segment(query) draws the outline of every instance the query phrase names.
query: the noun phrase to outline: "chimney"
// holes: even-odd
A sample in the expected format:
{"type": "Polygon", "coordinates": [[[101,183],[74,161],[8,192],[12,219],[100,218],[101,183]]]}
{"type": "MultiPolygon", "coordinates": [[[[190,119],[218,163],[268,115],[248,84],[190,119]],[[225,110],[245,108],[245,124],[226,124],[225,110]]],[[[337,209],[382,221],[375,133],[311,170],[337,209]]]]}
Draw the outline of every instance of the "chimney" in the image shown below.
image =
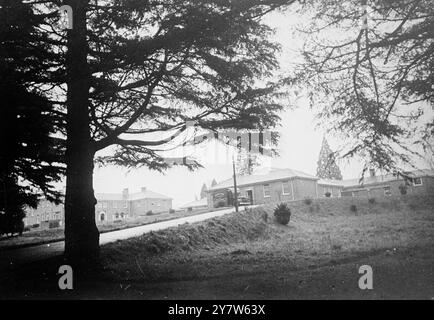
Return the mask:
{"type": "Polygon", "coordinates": [[[141,190],[142,193],[145,193],[146,191],[146,187],[142,187],[141,190]]]}
{"type": "Polygon", "coordinates": [[[129,196],[129,190],[128,188],[124,188],[122,192],[122,199],[124,200],[128,200],[129,196]]]}
{"type": "Polygon", "coordinates": [[[371,169],[373,168],[369,169],[370,175],[370,177],[375,177],[375,169],[371,169]]]}

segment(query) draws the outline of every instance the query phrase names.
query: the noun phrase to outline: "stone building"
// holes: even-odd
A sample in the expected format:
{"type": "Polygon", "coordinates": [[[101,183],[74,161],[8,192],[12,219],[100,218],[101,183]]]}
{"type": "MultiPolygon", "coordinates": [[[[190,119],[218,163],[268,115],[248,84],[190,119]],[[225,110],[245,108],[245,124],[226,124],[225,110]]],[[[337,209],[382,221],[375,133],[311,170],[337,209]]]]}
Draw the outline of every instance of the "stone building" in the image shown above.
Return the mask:
{"type": "MultiPolygon", "coordinates": [[[[303,172],[291,169],[271,169],[264,173],[251,175],[237,176],[237,186],[239,197],[247,199],[250,204],[261,204],[302,199],[307,197],[318,198],[318,193],[317,184],[318,178],[303,172]]],[[[226,194],[229,191],[233,193],[233,178],[230,178],[212,187],[208,191],[208,206],[211,208],[223,206],[223,202],[228,202],[226,194]]]]}
{"type": "MultiPolygon", "coordinates": [[[[369,176],[360,181],[360,179],[340,180],[329,180],[321,179],[303,172],[291,169],[271,169],[263,174],[258,174],[242,176],[237,176],[238,197],[244,202],[252,204],[262,204],[298,200],[306,198],[337,197],[345,196],[360,197],[370,197],[409,194],[434,194],[434,170],[417,170],[406,173],[407,177],[390,174],[376,176],[372,169],[369,176]]],[[[229,205],[231,196],[233,192],[233,177],[211,187],[208,191],[208,207],[212,208],[229,205]]]]}
{"type": "MultiPolygon", "coordinates": [[[[95,196],[97,203],[95,207],[95,217],[97,224],[120,221],[127,219],[133,219],[139,216],[154,213],[168,212],[172,207],[172,198],[149,190],[144,187],[138,193],[129,193],[129,189],[125,189],[120,193],[96,193],[95,196]]],[[[64,204],[56,205],[42,198],[37,209],[28,208],[26,211],[26,216],[24,220],[25,226],[34,226],[38,225],[44,227],[51,222],[57,221],[60,227],[64,224],[64,204]]]]}
{"type": "Polygon", "coordinates": [[[360,181],[360,179],[342,180],[342,196],[359,197],[369,197],[384,196],[408,194],[434,194],[434,170],[423,169],[421,170],[416,170],[405,173],[405,176],[392,174],[380,175],[376,175],[375,170],[370,170],[369,176],[360,181]]]}

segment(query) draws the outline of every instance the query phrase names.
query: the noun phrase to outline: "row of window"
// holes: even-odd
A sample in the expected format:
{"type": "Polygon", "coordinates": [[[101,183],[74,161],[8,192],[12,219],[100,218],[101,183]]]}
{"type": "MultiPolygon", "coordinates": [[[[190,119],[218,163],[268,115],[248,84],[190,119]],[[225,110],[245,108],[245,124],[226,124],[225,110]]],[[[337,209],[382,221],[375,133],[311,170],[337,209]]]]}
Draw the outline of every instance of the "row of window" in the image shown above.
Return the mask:
{"type": "MultiPolygon", "coordinates": [[[[33,223],[40,223],[45,221],[56,220],[60,220],[62,219],[61,212],[59,211],[55,211],[57,212],[52,213],[36,214],[36,221],[33,223]]],[[[25,222],[26,226],[27,224],[27,223],[31,221],[30,219],[26,219],[25,222]]],[[[32,216],[34,216],[33,214],[32,216]]]]}
{"type": "MultiPolygon", "coordinates": [[[[122,220],[126,218],[126,214],[123,212],[119,213],[115,213],[113,216],[112,214],[112,220],[117,220],[121,219],[122,220]]],[[[102,222],[107,220],[107,214],[104,212],[100,212],[99,217],[99,221],[101,221],[102,222]]]]}
{"type": "Polygon", "coordinates": [[[106,208],[110,207],[114,208],[127,208],[128,206],[128,202],[126,201],[119,202],[117,201],[110,201],[112,202],[105,201],[101,201],[103,202],[98,202],[96,206],[98,207],[96,208],[106,208]],[[110,206],[109,205],[110,203],[110,206]]]}
{"type": "MultiPolygon", "coordinates": [[[[282,182],[282,195],[288,195],[292,194],[291,189],[290,183],[289,181],[286,181],[282,182]]],[[[264,197],[269,197],[271,196],[270,189],[270,185],[268,184],[264,184],[263,187],[263,193],[264,197]]]]}

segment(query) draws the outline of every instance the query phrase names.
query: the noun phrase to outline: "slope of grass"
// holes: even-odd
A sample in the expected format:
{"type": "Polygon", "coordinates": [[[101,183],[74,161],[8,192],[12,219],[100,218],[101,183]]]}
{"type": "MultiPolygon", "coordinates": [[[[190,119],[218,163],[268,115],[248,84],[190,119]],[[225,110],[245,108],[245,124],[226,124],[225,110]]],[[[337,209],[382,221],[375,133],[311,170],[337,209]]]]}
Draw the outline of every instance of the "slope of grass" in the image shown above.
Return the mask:
{"type": "MultiPolygon", "coordinates": [[[[391,283],[380,295],[392,296],[393,291],[407,293],[401,287],[410,285],[401,278],[413,262],[420,266],[418,289],[424,297],[430,289],[434,295],[434,257],[431,249],[434,241],[434,204],[431,197],[407,197],[398,199],[384,198],[371,203],[366,199],[332,199],[314,200],[310,206],[301,202],[288,204],[293,212],[289,226],[276,225],[272,216],[273,204],[238,215],[232,214],[194,225],[188,225],[105,246],[102,251],[108,277],[128,287],[127,297],[170,298],[276,298],[294,297],[294,288],[286,288],[285,283],[298,284],[297,291],[301,296],[333,294],[340,285],[343,291],[352,289],[358,295],[357,281],[348,283],[348,279],[357,279],[357,261],[379,265],[386,274],[377,276],[377,280],[395,275],[396,283],[391,283]],[[324,289],[328,292],[316,292],[311,288],[322,287],[321,283],[311,285],[309,291],[304,284],[316,270],[343,268],[347,274],[342,276],[347,280],[324,289]],[[351,203],[358,207],[356,213],[350,210],[351,203]],[[282,288],[277,296],[275,288],[282,288]],[[299,283],[292,277],[300,277],[299,283]]],[[[319,281],[332,281],[327,274],[314,276],[319,281]]],[[[409,275],[405,281],[412,281],[409,275]]]]}
{"type": "MultiPolygon", "coordinates": [[[[0,250],[6,250],[17,249],[17,248],[44,244],[64,240],[64,228],[54,228],[56,229],[38,230],[33,230],[25,233],[21,236],[17,236],[10,238],[0,238],[0,250]]],[[[133,219],[130,219],[117,222],[113,222],[97,225],[98,229],[102,233],[145,225],[174,219],[184,217],[205,213],[211,210],[202,210],[200,211],[177,211],[174,213],[168,213],[168,212],[152,215],[140,216],[133,219]]],[[[219,211],[227,208],[218,208],[210,211],[219,211]]]]}
{"type": "Polygon", "coordinates": [[[124,259],[155,256],[170,252],[177,252],[179,253],[202,249],[209,250],[217,246],[254,241],[260,239],[266,239],[269,235],[265,216],[266,214],[265,209],[258,209],[243,211],[191,225],[187,223],[181,226],[145,234],[139,237],[116,242],[105,246],[106,250],[111,252],[107,257],[117,261],[124,259]]]}

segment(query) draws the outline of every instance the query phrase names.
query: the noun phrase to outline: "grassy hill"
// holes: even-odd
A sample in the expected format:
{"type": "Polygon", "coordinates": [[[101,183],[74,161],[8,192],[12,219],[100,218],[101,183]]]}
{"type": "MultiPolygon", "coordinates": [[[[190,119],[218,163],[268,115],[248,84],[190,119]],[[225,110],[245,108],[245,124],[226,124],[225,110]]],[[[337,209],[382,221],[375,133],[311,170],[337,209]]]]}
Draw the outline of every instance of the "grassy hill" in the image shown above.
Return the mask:
{"type": "Polygon", "coordinates": [[[291,222],[285,227],[274,222],[273,211],[275,204],[227,215],[194,224],[187,224],[102,246],[102,267],[99,274],[80,281],[71,292],[58,292],[57,278],[47,281],[47,274],[55,276],[59,261],[53,262],[51,271],[47,273],[46,262],[41,262],[41,266],[32,266],[32,270],[42,270],[41,281],[36,281],[36,275],[28,271],[17,280],[11,277],[6,288],[8,295],[30,297],[41,298],[54,295],[58,298],[175,299],[412,299],[433,299],[434,293],[434,198],[427,196],[408,196],[371,199],[365,198],[341,198],[306,200],[287,203],[292,211],[291,222]],[[374,290],[361,290],[358,286],[360,265],[371,265],[374,276],[374,290]]]}
{"type": "Polygon", "coordinates": [[[103,246],[106,275],[129,289],[122,293],[129,297],[158,298],[275,298],[279,299],[296,298],[409,298],[434,296],[434,256],[432,248],[434,241],[434,199],[426,196],[408,196],[371,199],[363,198],[346,198],[305,200],[289,203],[292,213],[291,221],[288,226],[277,225],[272,214],[274,206],[265,206],[237,214],[232,214],[193,225],[186,225],[103,246]],[[357,287],[358,268],[362,264],[371,264],[375,274],[375,291],[362,291],[357,287]]]}

